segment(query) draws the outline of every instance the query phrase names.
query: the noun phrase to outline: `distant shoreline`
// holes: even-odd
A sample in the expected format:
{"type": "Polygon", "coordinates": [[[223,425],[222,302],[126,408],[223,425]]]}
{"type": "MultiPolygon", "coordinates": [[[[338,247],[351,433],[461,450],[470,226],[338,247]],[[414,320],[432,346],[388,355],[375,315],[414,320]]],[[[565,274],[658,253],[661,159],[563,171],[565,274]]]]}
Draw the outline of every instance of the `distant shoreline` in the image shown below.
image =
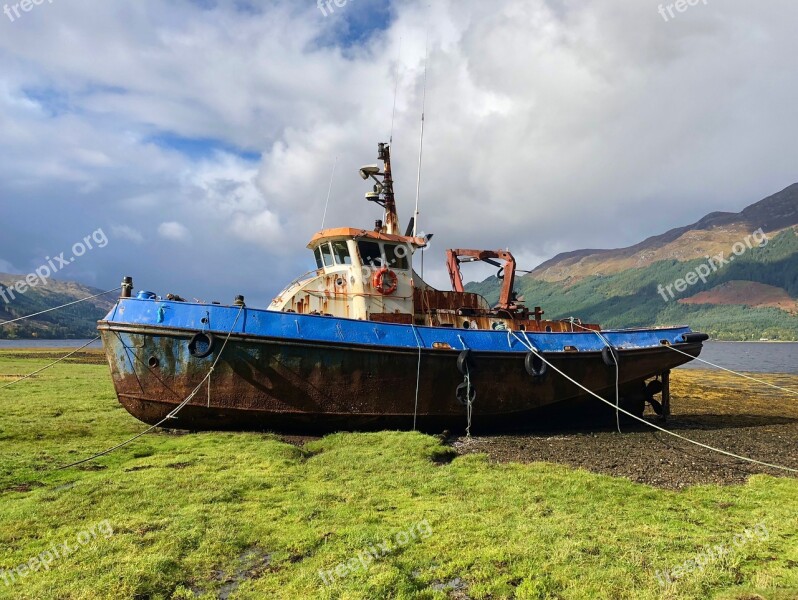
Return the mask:
{"type": "MultiPolygon", "coordinates": [[[[81,339],[40,339],[34,338],[32,339],[16,339],[12,340],[6,339],[0,339],[0,349],[75,349],[88,343],[91,338],[81,339]]],[[[103,347],[101,341],[97,340],[85,349],[95,349],[103,347]]]]}

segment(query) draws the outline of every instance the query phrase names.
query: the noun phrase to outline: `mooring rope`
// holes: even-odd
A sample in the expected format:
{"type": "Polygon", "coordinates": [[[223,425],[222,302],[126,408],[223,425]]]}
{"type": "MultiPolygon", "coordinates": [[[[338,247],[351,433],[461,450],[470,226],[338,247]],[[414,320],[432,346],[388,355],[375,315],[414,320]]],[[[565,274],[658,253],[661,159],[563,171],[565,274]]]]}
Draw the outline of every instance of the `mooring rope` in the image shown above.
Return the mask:
{"type": "MultiPolygon", "coordinates": [[[[464,375],[464,381],[466,384],[466,402],[467,422],[466,433],[468,438],[472,437],[470,432],[472,423],[473,404],[471,396],[471,392],[472,388],[469,365],[467,359],[465,362],[465,368],[466,372],[464,375]]],[[[457,336],[463,347],[463,350],[469,350],[468,346],[462,336],[458,334],[457,336]]]]}
{"type": "Polygon", "coordinates": [[[615,366],[615,385],[616,407],[616,427],[619,434],[622,434],[620,423],[620,413],[618,409],[620,405],[619,382],[619,357],[617,352],[604,335],[599,331],[593,330],[576,323],[574,317],[570,317],[570,322],[572,326],[575,325],[580,328],[595,333],[609,349],[615,366]]]}
{"type": "Polygon", "coordinates": [[[99,335],[87,343],[59,359],[42,368],[16,380],[0,386],[0,389],[4,389],[10,386],[30,378],[40,373],[61,362],[100,339],[99,335]]]}
{"type": "Polygon", "coordinates": [[[76,466],[96,459],[109,454],[118,449],[129,444],[160,426],[168,420],[175,418],[179,411],[189,403],[199,391],[205,382],[209,379],[221,357],[245,306],[241,305],[231,328],[227,335],[218,355],[212,364],[207,374],[186,398],[174,409],[161,420],[157,423],[129,439],[108,449],[82,460],[66,465],[57,468],[57,470],[62,470],[76,466]]]}
{"type": "Polygon", "coordinates": [[[466,360],[465,367],[466,372],[464,378],[467,385],[466,390],[467,425],[466,430],[467,438],[471,438],[471,431],[473,407],[473,403],[471,393],[472,388],[471,384],[470,369],[466,360]]]}
{"type": "MultiPolygon", "coordinates": [[[[788,467],[765,462],[732,453],[691,439],[666,429],[648,421],[624,409],[619,407],[620,411],[630,417],[642,423],[669,435],[703,448],[743,461],[793,473],[798,473],[798,469],[788,467]]],[[[610,406],[613,406],[612,402],[608,401],[569,376],[546,359],[536,350],[532,344],[528,345],[512,331],[512,335],[523,345],[550,367],[556,371],[568,380],[592,396],[610,406]]]]}
{"type": "Polygon", "coordinates": [[[44,314],[70,306],[105,295],[109,293],[118,291],[122,289],[121,286],[92,296],[91,296],[77,300],[55,307],[44,310],[33,314],[20,317],[8,321],[0,322],[0,326],[10,324],[44,314]]]}
{"type": "MultiPolygon", "coordinates": [[[[0,326],[10,324],[35,317],[102,296],[122,289],[121,286],[116,288],[91,296],[73,301],[68,303],[28,315],[16,318],[8,321],[0,322],[0,326]]],[[[32,373],[21,378],[1,386],[0,389],[4,389],[10,386],[30,378],[59,363],[66,359],[100,339],[99,335],[79,348],[48,365],[32,373]]]]}
{"type": "Polygon", "coordinates": [[[415,337],[418,349],[417,377],[416,380],[415,398],[413,422],[413,431],[417,430],[416,429],[417,416],[420,381],[420,374],[422,355],[422,344],[416,329],[415,324],[411,322],[411,326],[415,337]]]}
{"type": "Polygon", "coordinates": [[[733,374],[768,386],[791,394],[798,395],[798,391],[782,387],[757,378],[752,377],[715,364],[698,357],[694,357],[691,355],[669,345],[665,347],[698,361],[709,365],[716,368],[733,374]]]}

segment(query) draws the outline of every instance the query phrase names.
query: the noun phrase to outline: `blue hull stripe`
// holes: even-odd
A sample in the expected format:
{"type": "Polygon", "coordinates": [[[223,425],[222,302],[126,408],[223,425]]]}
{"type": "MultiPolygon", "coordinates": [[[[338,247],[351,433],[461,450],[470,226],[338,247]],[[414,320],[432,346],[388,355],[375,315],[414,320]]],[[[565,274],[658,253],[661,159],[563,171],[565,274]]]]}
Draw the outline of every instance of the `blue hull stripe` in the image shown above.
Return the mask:
{"type": "MultiPolygon", "coordinates": [[[[356,345],[383,346],[387,348],[418,348],[418,339],[424,348],[432,348],[434,343],[447,344],[457,350],[467,348],[479,351],[524,353],[528,350],[507,331],[480,330],[417,326],[403,325],[245,308],[233,332],[260,337],[281,338],[291,341],[333,342],[356,345]]],[[[227,306],[130,298],[120,300],[105,319],[111,325],[138,325],[213,332],[217,334],[228,334],[240,309],[236,306],[227,306]]],[[[671,343],[683,343],[682,335],[691,332],[690,327],[671,327],[601,331],[612,345],[621,349],[647,348],[660,346],[663,339],[671,343]]],[[[596,333],[584,331],[571,333],[549,333],[527,332],[526,336],[533,345],[543,352],[563,352],[566,346],[571,346],[582,352],[601,351],[605,345],[596,333]]]]}

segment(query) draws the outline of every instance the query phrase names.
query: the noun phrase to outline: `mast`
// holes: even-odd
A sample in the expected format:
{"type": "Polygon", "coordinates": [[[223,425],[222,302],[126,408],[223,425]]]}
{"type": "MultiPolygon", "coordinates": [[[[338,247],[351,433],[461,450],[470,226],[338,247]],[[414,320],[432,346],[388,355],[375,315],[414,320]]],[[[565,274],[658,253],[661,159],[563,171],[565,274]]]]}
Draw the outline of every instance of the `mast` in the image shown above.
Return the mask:
{"type": "Polygon", "coordinates": [[[400,235],[398,218],[393,188],[393,182],[391,173],[390,152],[390,144],[378,143],[378,158],[384,162],[383,181],[382,180],[384,208],[385,209],[384,222],[385,229],[388,234],[400,235]]]}
{"type": "Polygon", "coordinates": [[[419,217],[419,205],[421,177],[424,132],[426,97],[427,77],[428,45],[429,31],[427,31],[425,46],[424,77],[421,122],[420,141],[418,166],[417,183],[415,203],[415,208],[413,218],[413,224],[412,235],[415,237],[417,233],[419,217]]]}
{"type": "Polygon", "coordinates": [[[338,157],[336,156],[334,164],[332,170],[328,190],[321,227],[321,229],[324,229],[324,224],[326,220],[326,216],[330,198],[335,171],[337,165],[338,157]]]}
{"type": "Polygon", "coordinates": [[[378,165],[366,165],[360,169],[360,175],[363,180],[373,179],[375,183],[373,191],[365,194],[366,199],[379,205],[384,208],[384,220],[378,223],[378,229],[387,234],[399,235],[399,226],[393,187],[393,182],[391,170],[390,143],[378,143],[378,159],[385,163],[382,172],[378,165]]]}

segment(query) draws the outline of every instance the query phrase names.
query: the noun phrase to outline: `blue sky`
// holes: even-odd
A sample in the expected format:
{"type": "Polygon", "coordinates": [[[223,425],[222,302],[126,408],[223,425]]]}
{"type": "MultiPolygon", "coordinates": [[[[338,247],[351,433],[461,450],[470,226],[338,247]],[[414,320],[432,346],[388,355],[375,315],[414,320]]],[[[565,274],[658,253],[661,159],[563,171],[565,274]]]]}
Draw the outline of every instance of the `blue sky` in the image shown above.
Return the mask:
{"type": "Polygon", "coordinates": [[[230,154],[251,162],[257,162],[261,156],[259,152],[230,146],[224,140],[203,138],[186,138],[170,132],[162,132],[149,137],[147,141],[156,145],[179,152],[191,160],[206,159],[211,158],[218,153],[230,154]]]}
{"type": "MultiPolygon", "coordinates": [[[[368,189],[356,174],[359,166],[375,162],[376,143],[389,139],[395,87],[394,163],[400,218],[405,224],[414,203],[425,42],[430,37],[421,227],[436,236],[425,260],[426,276],[445,288],[444,252],[447,247],[512,248],[522,268],[530,268],[559,252],[586,247],[619,247],[694,221],[714,210],[736,211],[797,181],[794,157],[797,38],[793,31],[798,5],[785,0],[755,6],[744,0],[699,4],[666,20],[653,0],[350,1],[323,12],[316,2],[145,0],[129,3],[74,0],[41,4],[13,20],[0,13],[0,271],[27,273],[101,227],[110,242],[70,264],[59,276],[104,288],[116,287],[122,275],[133,275],[138,287],[200,299],[228,300],[243,292],[253,305],[266,305],[282,286],[307,269],[312,259],[304,245],[320,226],[332,163],[338,159],[327,224],[368,227],[382,215],[362,197],[368,189]]],[[[489,272],[467,271],[466,276],[481,277],[489,272]]]]}

